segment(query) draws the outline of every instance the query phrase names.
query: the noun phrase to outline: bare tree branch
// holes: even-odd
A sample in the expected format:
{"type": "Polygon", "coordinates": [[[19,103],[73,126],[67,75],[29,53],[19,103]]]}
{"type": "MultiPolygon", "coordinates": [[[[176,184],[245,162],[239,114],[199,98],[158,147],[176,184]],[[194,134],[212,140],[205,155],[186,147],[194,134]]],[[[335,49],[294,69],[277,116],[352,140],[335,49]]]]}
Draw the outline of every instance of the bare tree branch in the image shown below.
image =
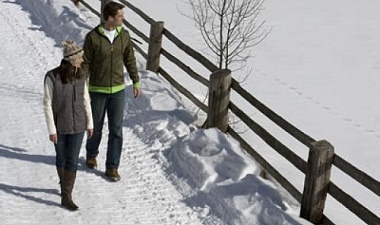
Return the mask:
{"type": "Polygon", "coordinates": [[[264,0],[187,0],[192,9],[192,16],[187,17],[193,19],[203,38],[207,46],[216,57],[220,69],[235,67],[241,68],[241,63],[247,62],[251,56],[251,48],[263,41],[268,35],[270,30],[264,29],[265,21],[258,22],[258,18],[263,6],[264,0]],[[240,64],[238,66],[234,64],[240,64]]]}

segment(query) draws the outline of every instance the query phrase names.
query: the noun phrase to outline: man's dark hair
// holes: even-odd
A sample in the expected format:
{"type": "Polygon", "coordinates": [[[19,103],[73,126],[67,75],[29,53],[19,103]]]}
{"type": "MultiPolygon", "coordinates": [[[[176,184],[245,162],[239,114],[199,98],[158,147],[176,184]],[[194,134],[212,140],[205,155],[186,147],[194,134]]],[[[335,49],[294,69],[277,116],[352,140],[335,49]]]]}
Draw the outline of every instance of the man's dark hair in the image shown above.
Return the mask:
{"type": "Polygon", "coordinates": [[[104,7],[103,12],[103,18],[105,22],[110,16],[112,17],[115,17],[117,15],[117,11],[120,10],[122,10],[125,6],[119,3],[111,1],[112,2],[108,2],[104,7]]]}

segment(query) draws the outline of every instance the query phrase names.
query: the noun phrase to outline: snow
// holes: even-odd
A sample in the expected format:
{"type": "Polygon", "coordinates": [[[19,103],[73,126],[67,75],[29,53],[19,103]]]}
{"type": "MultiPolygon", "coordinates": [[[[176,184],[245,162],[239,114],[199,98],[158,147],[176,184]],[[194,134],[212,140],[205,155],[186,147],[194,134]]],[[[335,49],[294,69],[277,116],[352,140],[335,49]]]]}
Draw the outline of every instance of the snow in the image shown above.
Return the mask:
{"type": "MultiPolygon", "coordinates": [[[[62,54],[59,43],[67,37],[83,44],[84,35],[100,20],[81,6],[77,8],[68,0],[0,0],[0,21],[3,43],[0,47],[0,105],[0,212],[1,224],[164,224],[210,224],[305,225],[310,223],[298,217],[300,205],[276,184],[257,176],[261,168],[240,147],[237,141],[214,129],[203,130],[196,127],[206,118],[201,114],[160,76],[145,70],[145,59],[137,54],[143,94],[139,99],[133,99],[130,84],[126,90],[126,109],[124,127],[124,141],[120,170],[122,181],[115,183],[107,182],[104,176],[105,150],[99,156],[99,168],[90,171],[84,164],[85,150],[83,145],[80,157],[80,163],[73,195],[81,210],[70,212],[60,207],[59,185],[55,169],[54,147],[49,141],[42,109],[43,79],[46,72],[59,64],[62,54]]],[[[265,1],[262,16],[271,32],[265,41],[254,48],[255,56],[252,60],[253,72],[243,86],[261,101],[296,126],[317,140],[325,139],[332,143],[339,155],[376,179],[380,179],[378,166],[380,139],[380,107],[377,100],[379,93],[380,48],[379,3],[373,0],[356,2],[339,0],[332,2],[325,0],[314,1],[296,0],[284,4],[278,0],[265,1]]],[[[191,20],[180,14],[187,9],[185,3],[172,0],[131,0],[130,2],[155,19],[165,21],[165,26],[186,43],[208,55],[207,51],[191,20]]],[[[339,171],[333,170],[333,181],[351,193],[379,216],[380,198],[362,189],[339,171]]],[[[303,176],[280,159],[263,143],[246,131],[246,139],[255,143],[255,149],[259,150],[302,191],[303,176]]],[[[326,215],[337,224],[356,225],[364,224],[333,200],[328,198],[326,215]]],[[[246,108],[254,119],[266,124],[266,128],[292,146],[302,158],[307,158],[307,149],[299,147],[252,109],[246,108]]],[[[192,92],[202,99],[206,91],[194,83],[192,92]]],[[[127,11],[125,19],[144,24],[127,11]]],[[[168,68],[182,80],[187,81],[175,68],[168,68]]],[[[98,0],[88,0],[95,8],[99,8],[98,0]]],[[[100,148],[105,149],[106,131],[100,148]]],[[[233,101],[240,101],[235,95],[233,101]]]]}

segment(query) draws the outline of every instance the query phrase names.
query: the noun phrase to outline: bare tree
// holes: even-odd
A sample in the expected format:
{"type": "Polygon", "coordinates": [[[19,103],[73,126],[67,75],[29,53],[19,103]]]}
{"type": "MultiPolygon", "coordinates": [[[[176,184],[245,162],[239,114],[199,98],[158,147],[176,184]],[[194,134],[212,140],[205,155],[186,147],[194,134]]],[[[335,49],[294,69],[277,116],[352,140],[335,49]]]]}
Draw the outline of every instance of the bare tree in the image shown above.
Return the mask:
{"type": "Polygon", "coordinates": [[[258,16],[262,8],[264,0],[188,0],[192,10],[192,16],[187,16],[195,21],[195,23],[207,45],[216,56],[220,69],[229,69],[234,70],[238,64],[241,69],[252,55],[250,49],[265,39],[269,32],[263,28],[265,21],[258,22],[258,16]]]}

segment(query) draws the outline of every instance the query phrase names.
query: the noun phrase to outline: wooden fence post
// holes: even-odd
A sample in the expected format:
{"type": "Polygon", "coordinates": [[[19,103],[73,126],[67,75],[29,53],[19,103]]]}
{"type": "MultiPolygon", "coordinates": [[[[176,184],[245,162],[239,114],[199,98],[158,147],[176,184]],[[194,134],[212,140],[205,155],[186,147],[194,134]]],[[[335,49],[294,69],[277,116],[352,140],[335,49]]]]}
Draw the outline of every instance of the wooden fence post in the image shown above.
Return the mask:
{"type": "Polygon", "coordinates": [[[323,140],[312,143],[309,153],[308,164],[306,174],[302,199],[300,216],[306,219],[314,224],[318,224],[322,223],[324,209],[330,180],[332,163],[334,154],[334,148],[327,140],[323,140]]]}
{"type": "Polygon", "coordinates": [[[207,122],[206,128],[215,127],[219,129],[223,132],[226,132],[228,127],[228,107],[230,100],[230,92],[232,80],[231,75],[231,71],[228,69],[222,69],[214,72],[210,75],[209,92],[208,110],[208,114],[206,124],[207,122]]]}
{"type": "Polygon", "coordinates": [[[149,41],[148,53],[147,62],[147,70],[157,73],[159,69],[160,63],[160,53],[162,46],[162,38],[164,27],[164,23],[161,21],[157,22],[155,22],[151,25],[149,41]]]}

